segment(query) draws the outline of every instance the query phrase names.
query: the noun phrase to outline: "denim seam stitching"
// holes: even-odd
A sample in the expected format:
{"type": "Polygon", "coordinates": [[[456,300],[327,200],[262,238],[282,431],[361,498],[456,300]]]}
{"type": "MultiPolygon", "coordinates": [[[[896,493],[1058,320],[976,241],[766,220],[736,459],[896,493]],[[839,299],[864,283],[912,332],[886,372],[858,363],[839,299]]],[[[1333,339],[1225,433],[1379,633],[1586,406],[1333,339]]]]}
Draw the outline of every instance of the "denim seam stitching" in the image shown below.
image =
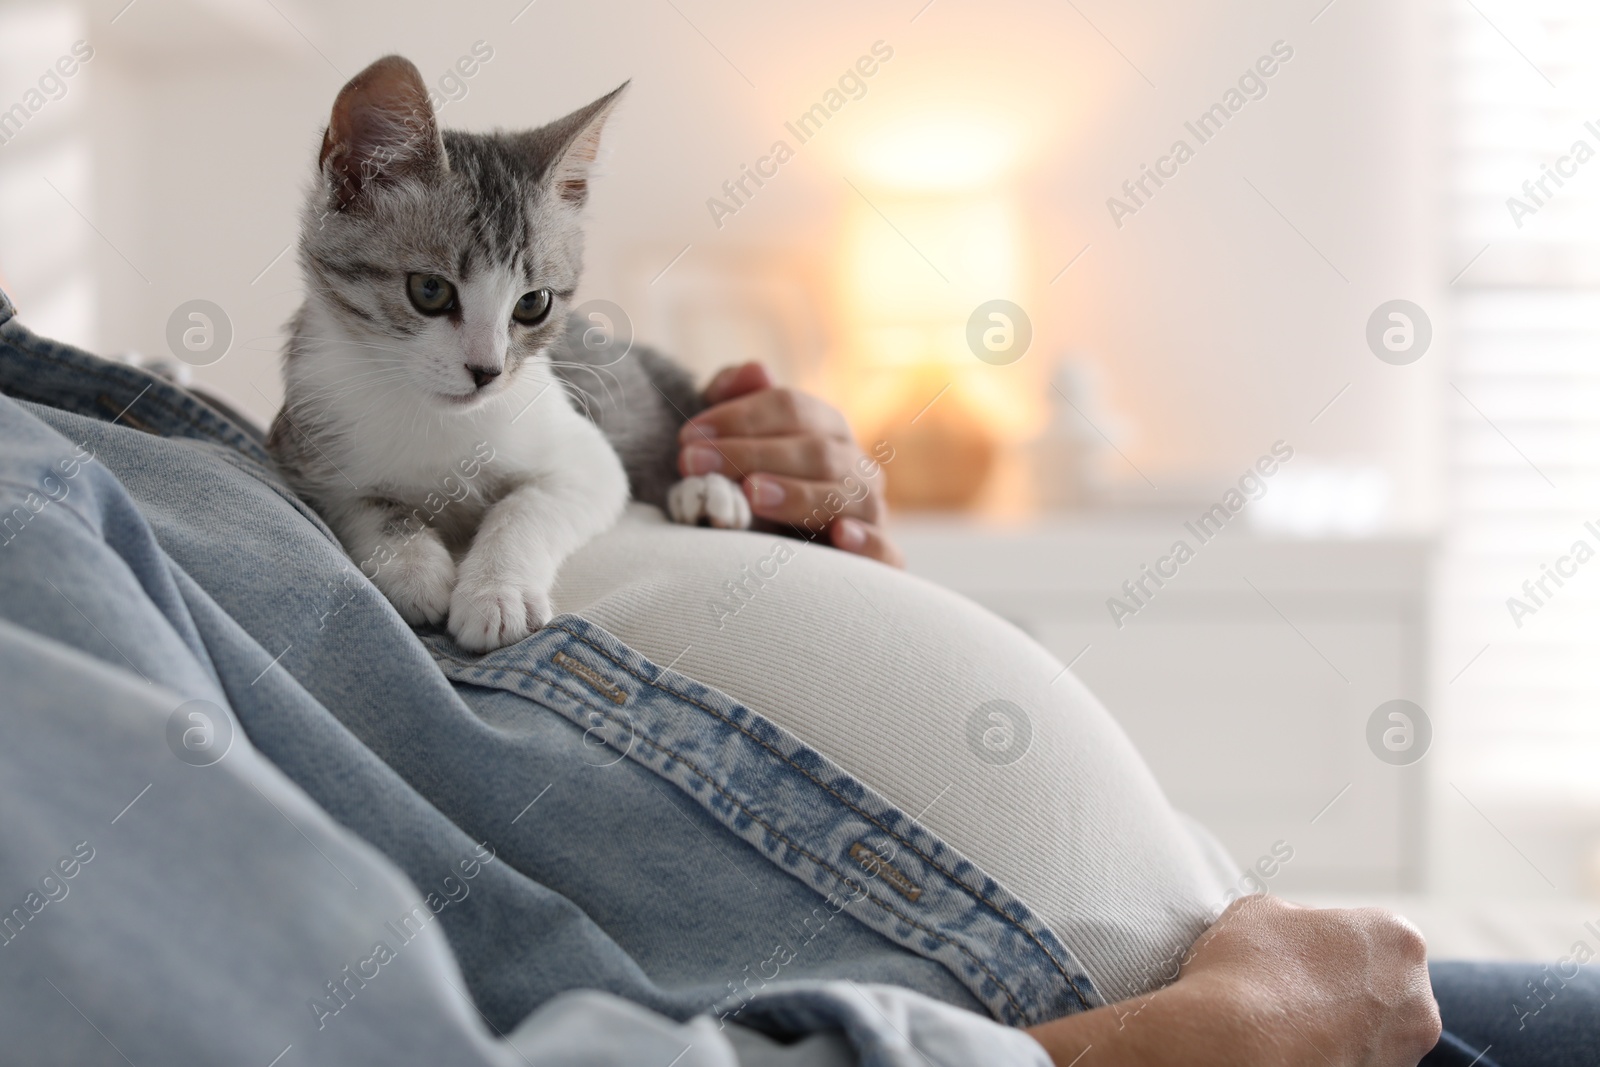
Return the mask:
{"type": "Polygon", "coordinates": [[[615,664],[619,668],[649,687],[698,707],[742,733],[833,796],[842,804],[862,817],[946,876],[974,899],[981,902],[1003,921],[1024,933],[1049,960],[1070,987],[1085,1011],[1091,1007],[1071,976],[1048,948],[1042,944],[1034,933],[1003,912],[982,893],[968,886],[941,864],[929,857],[915,845],[837,792],[830,786],[737,723],[733,722],[721,713],[687,695],[675,692],[645,678],[581,635],[563,626],[554,626],[615,664]]]}
{"type": "MultiPolygon", "coordinates": [[[[788,846],[847,885],[853,884],[850,877],[802,846],[747,807],[717,783],[713,777],[676,751],[656,741],[635,733],[635,738],[676,760],[699,777],[738,810],[788,846]]],[[[907,924],[949,945],[966,956],[1000,988],[1015,1011],[1023,1018],[1029,1017],[1005,982],[996,975],[967,947],[912,917],[901,913],[891,904],[868,893],[866,899],[907,924]]],[[[504,666],[482,668],[450,655],[464,669],[486,673],[501,670],[521,675],[561,692],[581,705],[590,707],[594,712],[617,722],[615,713],[597,704],[592,695],[569,688],[558,679],[523,668],[504,666]]],[[[935,865],[935,869],[943,873],[959,886],[958,881],[935,865]]],[[[841,802],[846,803],[830,790],[826,790],[841,802]]]]}
{"type": "MultiPolygon", "coordinates": [[[[713,777],[673,749],[649,738],[635,733],[637,739],[681,763],[737,809],[785,844],[847,885],[852,885],[852,880],[825,860],[815,855],[741,803],[739,799],[720,786],[713,777]]],[[[1021,1018],[1027,1019],[1031,1015],[1020,1004],[1008,986],[972,950],[937,930],[899,911],[892,905],[869,893],[866,899],[900,920],[949,945],[966,956],[1003,991],[1008,1002],[1021,1018]]],[[[605,717],[618,721],[614,713],[593,702],[593,698],[568,688],[557,680],[514,668],[492,668],[513,670],[554,688],[605,717]]]]}
{"type": "MultiPolygon", "coordinates": [[[[829,786],[760,739],[755,737],[738,724],[732,722],[719,712],[685,695],[645,682],[650,686],[669,696],[683,701],[701,709],[720,721],[736,730],[768,751],[774,756],[833,797],[843,806],[854,812],[893,839],[903,844],[932,868],[942,874],[963,892],[984,904],[1004,923],[1021,932],[1041,951],[1067,983],[1084,1010],[1093,1009],[1071,975],[1067,973],[1051,951],[1040,942],[1035,934],[1001,911],[982,894],[969,887],[942,865],[928,858],[924,853],[902,837],[885,827],[876,819],[842,796],[829,786]]],[[[528,669],[506,665],[483,668],[473,663],[460,659],[450,652],[440,649],[439,652],[467,669],[489,671],[505,671],[523,675],[533,680],[549,685],[569,695],[574,694],[552,678],[528,669]]],[[[775,835],[837,876],[843,878],[823,861],[814,857],[789,841],[784,835],[769,826],[729,796],[729,800],[775,835]]],[[[560,630],[601,654],[631,676],[643,681],[642,677],[625,666],[578,634],[562,626],[551,627],[560,630]]],[[[706,776],[686,760],[663,748],[699,774],[706,776]]],[[[995,979],[1010,999],[1010,992],[1004,984],[995,979]]],[[[900,915],[891,907],[880,904],[893,914],[900,915]]],[[[914,926],[921,926],[914,920],[903,917],[914,926]]],[[[956,944],[955,946],[965,952],[969,951],[956,944]]],[[[979,961],[979,967],[989,973],[979,961]]],[[[585,699],[581,699],[584,704],[589,702],[585,699]]],[[[656,744],[644,738],[647,743],[656,744]]],[[[713,788],[719,788],[712,782],[713,788]]],[[[876,898],[868,897],[876,902],[876,898]]],[[[935,932],[935,936],[943,937],[935,932]]]]}
{"type": "MultiPolygon", "coordinates": [[[[901,843],[935,870],[944,875],[964,892],[983,904],[1003,922],[1020,931],[1042,952],[1069,986],[1082,1007],[1087,1011],[1092,1008],[1073,978],[1034,933],[1003,912],[982,894],[968,886],[941,864],[929,858],[924,852],[866,812],[767,743],[719,712],[687,696],[648,681],[579,634],[562,626],[555,627],[602,655],[628,674],[654,689],[699,708],[744,735],[833,797],[841,804],[878,828],[889,837],[901,843]]],[[[530,670],[508,666],[494,666],[488,670],[505,670],[553,685],[553,680],[530,670]]],[[[476,665],[444,653],[463,666],[473,669],[476,665]]]]}
{"type": "MultiPolygon", "coordinates": [[[[65,411],[114,426],[114,421],[103,418],[99,412],[92,410],[92,405],[74,405],[69,408],[62,406],[59,397],[43,398],[14,386],[7,386],[7,393],[41,405],[65,411]]],[[[206,439],[235,447],[239,442],[225,439],[221,440],[207,428],[199,424],[190,412],[184,410],[162,394],[154,394],[149,397],[151,401],[163,407],[164,413],[180,420],[206,439]]],[[[72,368],[93,375],[101,384],[126,386],[132,383],[117,381],[112,377],[93,367],[72,368]]],[[[155,378],[153,385],[163,384],[162,380],[155,378]]]]}

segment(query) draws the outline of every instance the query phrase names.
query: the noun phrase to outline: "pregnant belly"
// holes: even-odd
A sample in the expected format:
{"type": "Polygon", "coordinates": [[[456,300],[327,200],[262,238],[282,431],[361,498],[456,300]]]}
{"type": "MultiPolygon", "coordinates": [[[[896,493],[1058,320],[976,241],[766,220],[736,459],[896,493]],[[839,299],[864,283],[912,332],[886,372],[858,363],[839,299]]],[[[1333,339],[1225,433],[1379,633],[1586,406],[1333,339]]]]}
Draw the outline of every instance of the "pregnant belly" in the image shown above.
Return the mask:
{"type": "Polygon", "coordinates": [[[652,509],[633,506],[618,526],[577,553],[562,569],[555,591],[555,608],[583,615],[655,661],[723,691],[793,733],[905,810],[1030,905],[1081,960],[1102,992],[1114,1000],[1148,990],[1170,977],[1170,959],[1204,929],[1227,889],[1226,860],[1172,808],[1127,738],[1101,704],[1044,649],[1012,625],[947,590],[871,561],[769,535],[688,528],[668,524],[652,509]]]}

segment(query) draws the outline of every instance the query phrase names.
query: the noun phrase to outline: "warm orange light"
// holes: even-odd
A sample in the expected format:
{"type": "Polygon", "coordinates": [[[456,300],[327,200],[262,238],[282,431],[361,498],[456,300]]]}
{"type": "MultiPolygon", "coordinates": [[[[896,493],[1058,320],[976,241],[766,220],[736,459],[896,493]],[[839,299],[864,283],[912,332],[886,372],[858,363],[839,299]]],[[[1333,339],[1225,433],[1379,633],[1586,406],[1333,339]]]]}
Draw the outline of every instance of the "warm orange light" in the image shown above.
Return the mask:
{"type": "Polygon", "coordinates": [[[997,368],[979,361],[969,347],[966,331],[969,317],[980,304],[1000,297],[1027,306],[1031,301],[1022,220],[1014,197],[1003,187],[941,193],[868,191],[864,186],[846,210],[836,278],[847,347],[840,382],[851,415],[871,426],[916,399],[908,395],[936,376],[962,393],[962,403],[999,440],[1019,440],[1036,431],[1044,412],[1028,368],[997,368]]]}
{"type": "Polygon", "coordinates": [[[902,192],[941,192],[988,189],[1008,175],[1017,163],[1022,133],[1006,122],[972,113],[911,117],[886,128],[869,131],[854,150],[855,164],[866,186],[902,192]]]}
{"type": "MultiPolygon", "coordinates": [[[[851,183],[842,224],[835,275],[843,344],[832,366],[833,392],[858,426],[904,444],[907,455],[900,472],[902,499],[926,506],[972,506],[972,491],[951,484],[1005,483],[1010,448],[1034,436],[1045,420],[1040,353],[1032,350],[1014,365],[997,366],[979,359],[968,343],[967,324],[981,304],[1000,299],[1031,308],[1036,295],[1025,221],[1013,180],[1023,159],[1024,134],[1004,107],[983,112],[967,102],[897,117],[852,139],[841,165],[851,183]]],[[[998,496],[986,492],[983,507],[993,509],[998,496]]]]}
{"type": "Polygon", "coordinates": [[[945,362],[962,364],[973,359],[965,344],[964,329],[971,310],[984,300],[1013,295],[1019,280],[1020,234],[1013,207],[1007,198],[995,193],[916,195],[874,193],[850,203],[844,224],[841,294],[845,317],[859,329],[874,335],[875,345],[859,354],[869,363],[945,362]]]}

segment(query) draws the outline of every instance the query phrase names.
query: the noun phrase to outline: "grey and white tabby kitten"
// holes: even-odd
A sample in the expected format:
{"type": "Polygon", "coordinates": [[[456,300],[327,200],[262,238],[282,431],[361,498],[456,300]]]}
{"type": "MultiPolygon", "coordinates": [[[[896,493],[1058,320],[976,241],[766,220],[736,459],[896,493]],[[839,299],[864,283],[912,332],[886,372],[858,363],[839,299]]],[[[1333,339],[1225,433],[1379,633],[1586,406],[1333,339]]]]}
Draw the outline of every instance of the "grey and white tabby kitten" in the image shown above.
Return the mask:
{"type": "Polygon", "coordinates": [[[618,361],[584,346],[586,322],[568,321],[568,306],[581,274],[582,212],[603,126],[623,88],[539,130],[475,135],[438,129],[421,76],[408,60],[389,55],[354,77],[338,94],[318,157],[318,173],[305,208],[298,254],[308,294],[292,322],[284,363],[286,399],[267,444],[291,485],[321,513],[368,576],[412,625],[444,623],[461,647],[480,652],[515,642],[549,621],[554,574],[566,556],[613,524],[629,496],[666,507],[676,521],[744,528],[751,514],[739,488],[720,476],[678,480],[676,431],[703,404],[686,373],[655,353],[637,349],[618,361]]]}

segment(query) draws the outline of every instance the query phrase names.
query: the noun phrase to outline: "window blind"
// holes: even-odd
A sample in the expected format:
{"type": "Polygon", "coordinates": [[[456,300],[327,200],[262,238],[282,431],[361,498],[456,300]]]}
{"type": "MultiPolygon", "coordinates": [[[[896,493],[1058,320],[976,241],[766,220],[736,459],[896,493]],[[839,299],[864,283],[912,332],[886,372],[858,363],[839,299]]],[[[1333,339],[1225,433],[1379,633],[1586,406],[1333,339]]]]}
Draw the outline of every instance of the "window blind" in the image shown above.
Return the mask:
{"type": "Polygon", "coordinates": [[[1454,332],[1447,392],[1451,491],[1440,595],[1442,697],[1453,730],[1450,775],[1483,800],[1522,806],[1600,806],[1600,96],[1593,56],[1600,51],[1600,6],[1589,0],[1526,0],[1516,5],[1461,2],[1448,5],[1451,114],[1449,210],[1454,332]]]}

